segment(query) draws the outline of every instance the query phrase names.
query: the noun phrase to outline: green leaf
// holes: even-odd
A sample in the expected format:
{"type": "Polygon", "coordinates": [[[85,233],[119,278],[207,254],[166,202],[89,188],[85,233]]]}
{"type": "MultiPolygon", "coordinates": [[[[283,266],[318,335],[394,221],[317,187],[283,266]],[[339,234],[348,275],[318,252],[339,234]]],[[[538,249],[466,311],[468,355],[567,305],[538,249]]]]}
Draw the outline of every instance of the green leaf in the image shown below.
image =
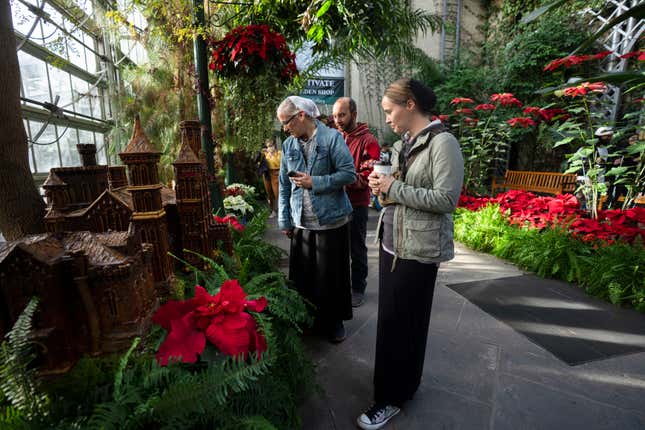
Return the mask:
{"type": "Polygon", "coordinates": [[[579,168],[578,166],[573,166],[572,164],[572,167],[571,167],[564,172],[565,174],[569,174],[578,172],[579,168]]]}
{"type": "Polygon", "coordinates": [[[319,18],[323,16],[333,4],[333,0],[326,0],[320,8],[316,14],[316,17],[319,18]]]}
{"type": "Polygon", "coordinates": [[[622,166],[624,167],[615,167],[611,169],[604,174],[607,176],[615,176],[620,175],[629,170],[629,167],[628,167],[622,166]]]}
{"type": "Polygon", "coordinates": [[[552,146],[555,148],[564,145],[568,144],[576,139],[573,137],[567,137],[557,142],[552,146]]]}
{"type": "Polygon", "coordinates": [[[534,21],[543,15],[551,10],[561,6],[571,0],[556,0],[552,2],[542,6],[532,11],[527,15],[522,18],[520,22],[523,24],[528,24],[534,21]]]}
{"type": "Polygon", "coordinates": [[[638,154],[644,151],[645,151],[645,141],[640,141],[634,144],[633,144],[626,148],[626,152],[630,154],[638,154]]]}

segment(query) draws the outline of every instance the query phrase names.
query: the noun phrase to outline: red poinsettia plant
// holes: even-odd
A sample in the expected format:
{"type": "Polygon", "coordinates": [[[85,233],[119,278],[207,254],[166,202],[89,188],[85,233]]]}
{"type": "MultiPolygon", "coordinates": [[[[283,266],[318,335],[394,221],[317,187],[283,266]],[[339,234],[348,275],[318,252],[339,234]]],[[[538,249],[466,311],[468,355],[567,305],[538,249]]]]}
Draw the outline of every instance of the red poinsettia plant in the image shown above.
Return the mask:
{"type": "Polygon", "coordinates": [[[224,355],[247,358],[250,353],[257,353],[259,357],[267,348],[267,343],[263,334],[259,332],[257,323],[249,312],[261,312],[267,307],[267,300],[263,297],[253,300],[247,300],[247,296],[237,280],[227,280],[222,284],[219,292],[214,295],[209,294],[202,286],[196,285],[194,298],[179,301],[171,300],[159,308],[153,316],[153,322],[168,330],[168,334],[155,356],[160,365],[165,366],[170,362],[179,361],[186,363],[195,363],[207,346],[207,341],[219,350],[224,355]]]}
{"type": "Polygon", "coordinates": [[[298,75],[295,60],[295,54],[289,50],[283,35],[273,31],[266,25],[250,25],[238,27],[230,31],[223,39],[210,41],[212,56],[209,66],[219,76],[228,78],[242,75],[251,77],[256,76],[268,69],[275,73],[284,82],[289,82],[298,75]]]}
{"type": "Polygon", "coordinates": [[[645,244],[645,208],[636,207],[626,210],[616,209],[600,211],[598,219],[589,218],[586,212],[582,210],[576,197],[570,194],[559,195],[554,197],[546,196],[538,196],[532,193],[520,190],[511,190],[492,197],[477,197],[461,194],[458,206],[472,211],[476,211],[489,204],[497,204],[502,214],[510,224],[537,229],[543,229],[557,226],[566,230],[575,237],[587,242],[603,242],[609,244],[618,241],[633,243],[638,240],[645,244]]]}
{"type": "Polygon", "coordinates": [[[212,217],[217,224],[228,225],[236,231],[243,232],[245,228],[243,224],[240,223],[234,215],[227,215],[222,217],[215,215],[212,217]]]}

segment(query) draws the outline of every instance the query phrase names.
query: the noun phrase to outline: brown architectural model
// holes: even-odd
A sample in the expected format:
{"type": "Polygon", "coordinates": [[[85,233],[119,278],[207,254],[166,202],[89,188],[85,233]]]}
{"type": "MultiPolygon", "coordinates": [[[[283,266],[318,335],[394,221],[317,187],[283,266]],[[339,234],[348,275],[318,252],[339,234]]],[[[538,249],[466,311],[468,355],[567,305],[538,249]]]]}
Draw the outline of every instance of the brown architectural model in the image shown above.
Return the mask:
{"type": "Polygon", "coordinates": [[[166,293],[177,262],[169,255],[169,251],[194,265],[202,265],[198,256],[183,249],[211,257],[219,242],[230,255],[233,249],[228,226],[214,224],[206,180],[204,160],[200,158],[199,121],[181,122],[181,147],[175,163],[175,191],[161,184],[158,175],[158,163],[161,155],[148,140],[137,117],[130,142],[119,156],[125,166],[101,166],[96,164],[96,149],[94,145],[77,145],[83,166],[52,169],[43,187],[48,204],[45,220],[49,233],[29,236],[19,240],[0,244],[0,336],[4,336],[32,296],[39,296],[41,301],[34,323],[37,344],[41,346],[43,372],[66,372],[83,354],[98,355],[127,348],[133,338],[146,332],[153,311],[166,293]]]}

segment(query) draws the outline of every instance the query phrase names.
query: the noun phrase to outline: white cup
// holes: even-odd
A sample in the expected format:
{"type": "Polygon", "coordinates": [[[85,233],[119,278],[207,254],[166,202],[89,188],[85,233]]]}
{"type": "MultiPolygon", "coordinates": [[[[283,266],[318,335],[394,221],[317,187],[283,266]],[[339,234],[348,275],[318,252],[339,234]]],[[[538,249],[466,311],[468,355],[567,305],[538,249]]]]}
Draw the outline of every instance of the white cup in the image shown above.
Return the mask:
{"type": "Polygon", "coordinates": [[[387,176],[390,176],[392,172],[392,165],[375,164],[373,168],[373,170],[375,173],[387,176]]]}

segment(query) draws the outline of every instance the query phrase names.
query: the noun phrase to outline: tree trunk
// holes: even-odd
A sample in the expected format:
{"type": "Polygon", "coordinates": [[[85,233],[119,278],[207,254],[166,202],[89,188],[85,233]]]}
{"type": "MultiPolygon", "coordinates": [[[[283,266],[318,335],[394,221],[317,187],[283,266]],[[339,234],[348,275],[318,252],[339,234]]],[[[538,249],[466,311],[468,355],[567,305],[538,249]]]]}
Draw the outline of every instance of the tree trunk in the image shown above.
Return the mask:
{"type": "Polygon", "coordinates": [[[21,116],[20,99],[20,74],[9,0],[0,0],[0,71],[0,93],[3,97],[0,106],[0,230],[7,240],[13,240],[29,234],[44,232],[43,216],[45,205],[34,184],[29,166],[27,137],[21,116]]]}

